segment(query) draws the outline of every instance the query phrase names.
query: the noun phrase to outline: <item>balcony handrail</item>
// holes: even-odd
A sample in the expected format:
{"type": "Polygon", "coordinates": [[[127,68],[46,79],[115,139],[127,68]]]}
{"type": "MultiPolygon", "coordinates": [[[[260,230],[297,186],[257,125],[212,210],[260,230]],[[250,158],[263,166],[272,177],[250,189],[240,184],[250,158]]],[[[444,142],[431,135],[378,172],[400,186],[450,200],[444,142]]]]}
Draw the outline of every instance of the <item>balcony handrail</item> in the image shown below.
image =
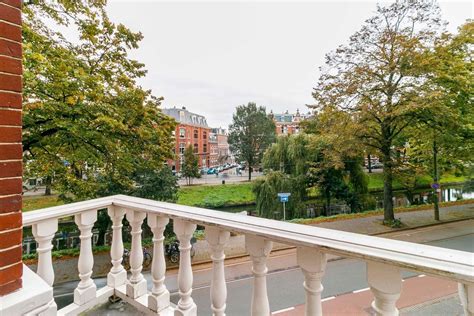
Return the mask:
{"type": "Polygon", "coordinates": [[[383,263],[409,270],[420,272],[461,282],[474,282],[474,253],[460,251],[360,234],[267,219],[223,212],[188,206],[169,203],[122,195],[113,196],[32,211],[23,214],[23,222],[25,227],[48,219],[64,217],[87,211],[103,209],[112,206],[143,212],[163,214],[172,219],[186,220],[199,225],[216,227],[236,233],[248,234],[291,245],[318,248],[324,252],[342,256],[383,263]]]}

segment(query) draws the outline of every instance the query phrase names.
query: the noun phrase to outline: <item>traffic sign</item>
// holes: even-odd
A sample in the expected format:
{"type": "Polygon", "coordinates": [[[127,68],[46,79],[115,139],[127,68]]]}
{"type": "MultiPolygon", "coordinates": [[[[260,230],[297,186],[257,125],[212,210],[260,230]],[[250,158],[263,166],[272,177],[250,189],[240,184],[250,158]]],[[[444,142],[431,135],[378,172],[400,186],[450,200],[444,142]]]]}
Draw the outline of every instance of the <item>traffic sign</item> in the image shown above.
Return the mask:
{"type": "Polygon", "coordinates": [[[284,222],[286,220],[286,216],[285,203],[288,202],[289,198],[290,195],[291,197],[291,193],[279,193],[276,195],[280,198],[280,202],[284,203],[283,204],[283,218],[284,222]]]}
{"type": "Polygon", "coordinates": [[[280,202],[288,202],[289,198],[290,195],[291,197],[291,193],[279,193],[277,194],[280,199],[280,202]]]}

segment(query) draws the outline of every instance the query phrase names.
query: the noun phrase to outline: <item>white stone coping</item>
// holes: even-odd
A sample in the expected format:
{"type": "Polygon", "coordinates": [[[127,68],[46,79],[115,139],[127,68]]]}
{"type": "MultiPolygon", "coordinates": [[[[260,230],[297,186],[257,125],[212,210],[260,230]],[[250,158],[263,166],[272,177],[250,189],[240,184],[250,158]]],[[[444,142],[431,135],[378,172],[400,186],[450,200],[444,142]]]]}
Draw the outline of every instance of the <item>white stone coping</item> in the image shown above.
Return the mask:
{"type": "Polygon", "coordinates": [[[28,212],[23,214],[24,225],[28,226],[50,218],[58,218],[83,212],[89,210],[105,208],[109,206],[115,206],[138,211],[160,213],[173,219],[177,218],[186,220],[204,226],[216,226],[236,233],[257,235],[271,240],[295,246],[318,247],[323,251],[341,256],[384,263],[406,269],[465,283],[474,282],[474,253],[466,252],[407,242],[311,226],[291,223],[212,210],[169,203],[122,195],[113,196],[28,212]]]}
{"type": "Polygon", "coordinates": [[[9,294],[0,297],[0,316],[9,316],[24,315],[39,309],[45,309],[53,299],[53,289],[40,277],[25,265],[23,265],[22,288],[9,294]]]}

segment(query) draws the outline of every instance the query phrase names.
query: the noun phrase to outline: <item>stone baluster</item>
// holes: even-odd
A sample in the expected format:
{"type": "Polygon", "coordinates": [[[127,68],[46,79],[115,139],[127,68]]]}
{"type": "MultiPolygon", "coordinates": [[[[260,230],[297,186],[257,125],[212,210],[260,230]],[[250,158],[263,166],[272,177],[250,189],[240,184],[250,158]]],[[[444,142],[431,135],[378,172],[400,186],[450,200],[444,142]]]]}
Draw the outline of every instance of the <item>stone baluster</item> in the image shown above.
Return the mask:
{"type": "Polygon", "coordinates": [[[322,315],[321,296],[321,292],[323,291],[323,287],[321,281],[324,274],[327,260],[326,255],[319,250],[320,249],[304,247],[298,247],[297,252],[297,264],[301,267],[305,280],[303,284],[306,292],[305,316],[313,315],[318,316],[322,315]]]}
{"type": "Polygon", "coordinates": [[[130,266],[131,276],[126,286],[126,295],[134,299],[147,294],[147,285],[146,280],[141,273],[143,265],[143,253],[141,241],[141,237],[142,231],[141,227],[147,213],[131,210],[127,210],[126,215],[131,227],[131,234],[132,238],[130,256],[130,266]]]}
{"type": "Polygon", "coordinates": [[[191,244],[190,242],[197,225],[183,220],[176,219],[174,222],[174,231],[180,243],[179,247],[180,253],[180,257],[178,277],[178,283],[180,299],[175,310],[175,316],[180,316],[197,315],[197,308],[191,296],[192,291],[193,277],[191,262],[191,254],[190,256],[191,244]]]}
{"type": "Polygon", "coordinates": [[[400,315],[396,306],[396,302],[400,296],[402,283],[401,273],[399,268],[390,265],[368,261],[367,264],[367,279],[371,290],[374,296],[374,300],[371,305],[377,315],[392,316],[400,315]]]}
{"type": "Polygon", "coordinates": [[[464,310],[464,314],[467,316],[473,316],[474,314],[474,284],[471,283],[469,284],[458,283],[458,293],[464,310]]]}
{"type": "Polygon", "coordinates": [[[80,231],[80,253],[78,262],[78,266],[80,281],[74,292],[74,303],[78,305],[83,305],[96,297],[96,286],[91,277],[94,262],[92,248],[92,228],[97,218],[97,210],[92,210],[75,215],[75,221],[80,231]]]}
{"type": "Polygon", "coordinates": [[[161,311],[167,309],[170,305],[170,294],[164,283],[166,268],[166,264],[164,250],[164,236],[163,234],[166,226],[169,222],[169,219],[154,213],[150,213],[149,212],[147,222],[153,233],[153,257],[152,261],[151,274],[153,282],[153,286],[150,294],[148,297],[148,307],[152,310],[159,313],[161,311]]]}
{"type": "Polygon", "coordinates": [[[127,277],[127,273],[122,264],[124,250],[122,238],[122,228],[123,226],[122,221],[125,214],[125,210],[111,205],[108,209],[108,214],[112,221],[112,243],[110,252],[111,258],[112,267],[110,271],[107,276],[107,285],[113,288],[116,288],[126,283],[127,277]]]}
{"type": "MultiPolygon", "coordinates": [[[[32,225],[32,231],[33,235],[38,243],[38,247],[36,250],[38,254],[38,258],[37,273],[49,286],[53,286],[55,276],[52,261],[52,241],[58,228],[58,218],[54,218],[32,225]]],[[[48,314],[55,315],[57,310],[57,306],[53,298],[49,303],[48,314]]]]}
{"type": "Polygon", "coordinates": [[[253,291],[251,306],[251,316],[266,316],[270,315],[270,310],[267,292],[266,279],[266,275],[268,270],[266,266],[266,261],[272,249],[272,242],[264,238],[251,235],[245,235],[245,241],[246,249],[250,256],[253,264],[252,268],[252,272],[254,276],[253,291]]]}
{"type": "Polygon", "coordinates": [[[225,254],[224,253],[224,247],[230,236],[230,232],[219,229],[215,227],[206,227],[205,233],[207,241],[210,247],[211,253],[211,258],[213,265],[210,294],[211,298],[211,306],[213,311],[213,315],[220,316],[224,316],[225,314],[227,293],[225,276],[224,265],[225,254]]]}

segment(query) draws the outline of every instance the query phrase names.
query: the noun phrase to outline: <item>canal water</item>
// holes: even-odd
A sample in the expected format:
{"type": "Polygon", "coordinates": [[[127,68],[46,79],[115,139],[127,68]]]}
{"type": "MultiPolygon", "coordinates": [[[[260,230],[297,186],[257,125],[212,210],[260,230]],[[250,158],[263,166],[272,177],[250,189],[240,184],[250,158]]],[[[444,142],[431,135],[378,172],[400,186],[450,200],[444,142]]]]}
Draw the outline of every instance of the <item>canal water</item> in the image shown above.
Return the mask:
{"type": "MultiPolygon", "coordinates": [[[[474,199],[474,181],[459,185],[450,185],[441,188],[441,202],[455,201],[465,199],[474,199]]],[[[425,204],[430,202],[434,190],[428,189],[419,189],[414,192],[413,197],[413,204],[425,204]]],[[[250,214],[256,212],[256,204],[251,205],[237,206],[218,208],[216,210],[233,213],[236,213],[245,211],[250,214]]],[[[403,207],[411,205],[407,196],[406,191],[400,190],[394,192],[394,203],[395,207],[403,207]]],[[[376,208],[383,208],[383,192],[374,192],[370,194],[375,198],[376,204],[376,208]]]]}

